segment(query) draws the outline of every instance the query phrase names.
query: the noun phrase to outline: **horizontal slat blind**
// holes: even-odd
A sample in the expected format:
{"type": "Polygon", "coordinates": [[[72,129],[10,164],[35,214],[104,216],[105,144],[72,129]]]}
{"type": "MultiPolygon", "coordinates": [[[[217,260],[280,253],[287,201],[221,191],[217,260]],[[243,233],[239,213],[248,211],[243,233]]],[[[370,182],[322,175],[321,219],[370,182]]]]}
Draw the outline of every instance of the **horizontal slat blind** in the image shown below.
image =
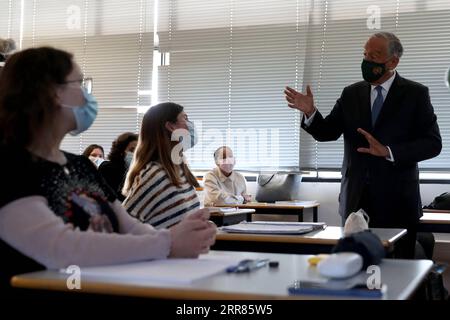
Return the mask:
{"type": "Polygon", "coordinates": [[[238,169],[298,168],[299,140],[299,114],[287,108],[283,95],[283,89],[285,85],[299,86],[299,76],[303,71],[306,12],[299,1],[207,1],[177,0],[160,3],[160,17],[159,36],[161,52],[170,52],[170,65],[159,68],[160,100],[169,100],[182,104],[191,118],[201,130],[200,143],[189,154],[192,168],[209,169],[213,164],[213,150],[226,143],[232,147],[238,160],[238,169]]]}
{"type": "Polygon", "coordinates": [[[113,140],[120,134],[127,131],[137,132],[139,124],[138,106],[150,106],[150,95],[138,95],[139,90],[151,90],[151,83],[153,52],[153,1],[136,0],[125,3],[117,0],[107,1],[80,0],[68,1],[33,0],[25,1],[24,16],[24,48],[36,46],[48,45],[64,49],[72,52],[85,75],[94,78],[93,93],[99,103],[99,111],[96,121],[90,129],[78,137],[65,137],[62,148],[75,153],[81,153],[90,143],[102,144],[107,154],[113,140]]]}
{"type": "MultiPolygon", "coordinates": [[[[421,83],[429,87],[432,102],[437,114],[444,146],[441,155],[434,159],[420,163],[420,167],[426,169],[441,169],[448,170],[450,161],[450,151],[446,147],[450,139],[450,112],[447,107],[450,103],[450,94],[444,83],[444,75],[450,64],[450,45],[447,40],[450,27],[450,2],[443,0],[415,1],[416,0],[375,1],[365,0],[356,2],[348,0],[314,1],[313,16],[315,21],[311,24],[308,39],[309,49],[305,63],[308,68],[304,82],[312,84],[317,106],[324,116],[328,114],[345,86],[361,80],[360,64],[364,45],[370,35],[380,30],[394,32],[401,40],[405,50],[404,55],[399,64],[398,71],[402,76],[421,83]],[[374,26],[372,17],[378,11],[380,15],[379,24],[376,29],[368,28],[374,26]]],[[[340,169],[343,153],[342,138],[335,142],[317,143],[306,133],[302,131],[301,140],[300,164],[303,168],[324,169],[340,169]]]]}

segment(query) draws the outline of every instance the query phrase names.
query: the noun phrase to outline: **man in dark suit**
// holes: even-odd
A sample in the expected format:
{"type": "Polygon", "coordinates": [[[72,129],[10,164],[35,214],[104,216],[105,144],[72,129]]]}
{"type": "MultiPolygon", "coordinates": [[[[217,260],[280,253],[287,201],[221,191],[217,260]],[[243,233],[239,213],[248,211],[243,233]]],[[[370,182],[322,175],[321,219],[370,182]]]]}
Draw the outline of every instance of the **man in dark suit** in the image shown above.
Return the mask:
{"type": "Polygon", "coordinates": [[[313,93],[308,85],[306,95],[287,87],[285,93],[289,107],[303,111],[302,127],[318,141],[333,141],[344,135],[344,157],[341,172],[342,176],[339,200],[339,212],[344,221],[349,214],[363,208],[370,217],[369,227],[398,228],[408,228],[408,233],[401,249],[401,257],[412,258],[414,253],[415,237],[417,225],[422,214],[422,209],[419,186],[418,162],[435,157],[440,153],[442,146],[438,125],[430,99],[427,87],[401,77],[395,70],[403,53],[403,48],[398,38],[392,33],[382,32],[372,35],[364,46],[364,57],[361,67],[364,80],[351,85],[345,88],[330,114],[324,118],[314,105],[313,93]]]}

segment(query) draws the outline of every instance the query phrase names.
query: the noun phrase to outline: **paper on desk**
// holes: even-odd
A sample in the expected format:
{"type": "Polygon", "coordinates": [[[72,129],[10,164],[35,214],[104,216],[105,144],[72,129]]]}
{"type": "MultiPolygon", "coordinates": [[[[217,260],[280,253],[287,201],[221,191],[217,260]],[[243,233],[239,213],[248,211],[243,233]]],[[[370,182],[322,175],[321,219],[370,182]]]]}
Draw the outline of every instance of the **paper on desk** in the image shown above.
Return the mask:
{"type": "Polygon", "coordinates": [[[235,207],[207,207],[210,213],[214,213],[219,212],[219,213],[236,212],[238,209],[235,207]]]}
{"type": "Polygon", "coordinates": [[[310,225],[300,225],[297,223],[293,224],[285,223],[272,223],[250,222],[243,222],[234,225],[226,226],[222,227],[221,230],[231,233],[237,233],[260,234],[302,234],[310,232],[314,230],[314,227],[310,225]]]}
{"type": "Polygon", "coordinates": [[[252,213],[256,211],[253,209],[242,209],[234,207],[208,207],[210,213],[213,214],[219,213],[224,216],[237,214],[240,213],[252,213]]]}
{"type": "Polygon", "coordinates": [[[254,224],[275,225],[299,226],[309,226],[313,227],[314,230],[318,230],[325,229],[328,225],[324,222],[300,222],[280,221],[253,221],[250,223],[254,224]]]}
{"type": "Polygon", "coordinates": [[[175,259],[157,260],[119,265],[96,267],[91,267],[81,268],[81,276],[94,277],[99,280],[104,279],[118,279],[139,280],[141,283],[148,282],[188,284],[192,282],[224,271],[229,266],[237,264],[243,257],[225,256],[217,256],[205,255],[195,259],[175,259]]]}
{"type": "Polygon", "coordinates": [[[306,206],[310,206],[317,205],[317,201],[316,200],[308,201],[292,200],[294,201],[276,201],[275,204],[286,205],[293,205],[306,206]]]}

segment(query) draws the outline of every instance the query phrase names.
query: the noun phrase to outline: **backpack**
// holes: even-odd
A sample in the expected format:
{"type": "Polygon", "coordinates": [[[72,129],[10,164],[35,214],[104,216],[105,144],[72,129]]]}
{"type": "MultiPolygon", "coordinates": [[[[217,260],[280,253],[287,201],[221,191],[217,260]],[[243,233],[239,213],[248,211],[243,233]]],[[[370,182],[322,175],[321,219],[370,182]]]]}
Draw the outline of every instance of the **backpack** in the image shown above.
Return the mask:
{"type": "Polygon", "coordinates": [[[424,206],[424,209],[428,209],[445,210],[450,210],[450,194],[449,192],[445,192],[435,198],[428,206],[424,206]]]}
{"type": "Polygon", "coordinates": [[[365,269],[371,265],[378,265],[385,256],[385,250],[381,240],[377,235],[373,233],[369,230],[365,230],[350,235],[340,239],[336,245],[332,248],[332,253],[343,252],[353,252],[357,253],[361,255],[363,259],[363,268],[365,269]]]}

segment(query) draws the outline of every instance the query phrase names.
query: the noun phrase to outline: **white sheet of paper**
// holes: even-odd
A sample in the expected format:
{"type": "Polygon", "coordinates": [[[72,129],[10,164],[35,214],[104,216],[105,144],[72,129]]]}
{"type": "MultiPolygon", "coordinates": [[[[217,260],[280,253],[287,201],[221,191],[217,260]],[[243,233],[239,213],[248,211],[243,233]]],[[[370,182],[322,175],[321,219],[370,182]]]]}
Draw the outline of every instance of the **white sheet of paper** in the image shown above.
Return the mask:
{"type": "Polygon", "coordinates": [[[157,260],[119,265],[92,267],[81,268],[81,277],[94,277],[99,280],[104,279],[130,279],[139,280],[143,282],[150,282],[182,284],[188,284],[192,282],[224,271],[229,266],[237,264],[242,259],[235,256],[216,256],[204,255],[196,259],[175,259],[157,260]]]}

